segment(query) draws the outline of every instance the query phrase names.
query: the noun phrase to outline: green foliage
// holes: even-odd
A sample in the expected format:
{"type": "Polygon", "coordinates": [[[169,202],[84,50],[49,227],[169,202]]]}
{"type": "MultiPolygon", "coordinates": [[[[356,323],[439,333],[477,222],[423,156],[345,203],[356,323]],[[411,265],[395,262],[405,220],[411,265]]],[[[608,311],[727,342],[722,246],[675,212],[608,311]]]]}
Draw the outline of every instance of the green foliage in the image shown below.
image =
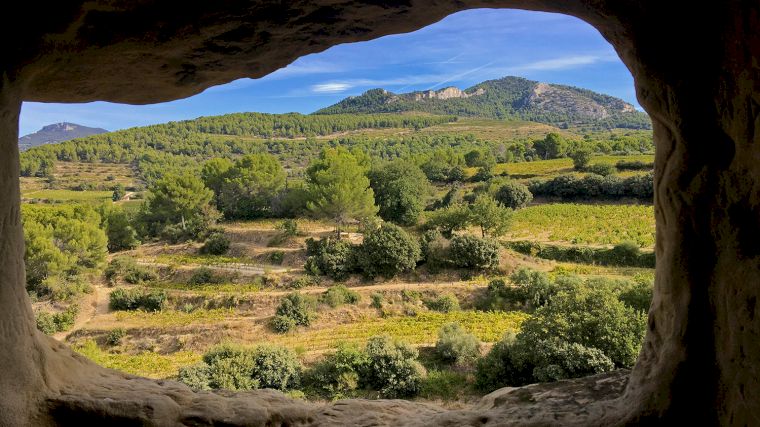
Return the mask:
{"type": "Polygon", "coordinates": [[[630,285],[621,291],[619,298],[627,306],[644,313],[648,313],[653,297],[653,288],[652,284],[645,281],[641,281],[630,285]]]}
{"type": "Polygon", "coordinates": [[[122,200],[126,195],[126,191],[124,185],[119,183],[115,185],[113,190],[112,201],[116,202],[122,200]]]}
{"type": "Polygon", "coordinates": [[[278,317],[290,318],[295,326],[309,326],[315,317],[315,312],[316,300],[310,296],[294,292],[282,298],[277,308],[273,328],[279,328],[278,332],[285,332],[293,328],[285,329],[285,325],[291,325],[286,319],[278,319],[278,317]]]}
{"type": "Polygon", "coordinates": [[[615,166],[619,171],[630,170],[651,170],[654,168],[654,164],[650,162],[634,161],[629,161],[621,160],[616,163],[615,166]]]}
{"type": "Polygon", "coordinates": [[[455,295],[448,293],[439,296],[435,298],[424,301],[427,308],[431,310],[443,313],[449,313],[460,309],[459,301],[455,295]]]}
{"type": "Polygon", "coordinates": [[[592,150],[587,147],[580,147],[568,155],[573,161],[574,169],[578,171],[583,171],[588,165],[591,159],[592,154],[592,150]]]}
{"type": "Polygon", "coordinates": [[[389,278],[399,273],[414,269],[421,256],[419,242],[401,228],[393,224],[385,223],[381,227],[366,234],[358,252],[357,261],[364,274],[369,277],[383,276],[389,278]]]}
{"type": "Polygon", "coordinates": [[[188,280],[188,284],[194,286],[210,284],[219,284],[225,281],[224,277],[213,272],[214,271],[207,267],[200,267],[196,269],[188,280]]]}
{"type": "Polygon", "coordinates": [[[537,154],[543,159],[552,159],[562,157],[566,154],[567,142],[562,136],[556,133],[548,133],[543,140],[535,141],[533,147],[537,154]]]}
{"type": "Polygon", "coordinates": [[[366,370],[369,361],[367,355],[357,347],[344,344],[340,344],[335,352],[326,356],[323,360],[316,364],[313,369],[306,374],[304,382],[321,396],[336,399],[348,396],[360,386],[362,372],[366,370]]]}
{"type": "Polygon", "coordinates": [[[431,212],[426,223],[426,227],[432,229],[436,229],[440,231],[444,237],[450,238],[455,231],[464,229],[469,225],[471,218],[471,211],[466,205],[460,204],[453,204],[431,212]]]}
{"type": "Polygon", "coordinates": [[[488,236],[497,237],[501,236],[507,232],[511,221],[512,210],[504,206],[489,195],[484,194],[477,197],[470,207],[470,223],[479,226],[481,230],[481,234],[484,238],[488,236]]]}
{"type": "Polygon", "coordinates": [[[419,396],[428,400],[439,399],[447,401],[456,401],[461,399],[470,390],[470,385],[466,374],[447,370],[431,370],[423,381],[419,396]]]}
{"type": "Polygon", "coordinates": [[[644,175],[637,175],[626,178],[612,175],[602,177],[593,173],[582,178],[571,175],[562,175],[550,180],[541,182],[537,181],[531,182],[529,186],[530,191],[536,196],[554,197],[566,200],[601,198],[609,199],[632,198],[644,200],[651,200],[653,196],[653,175],[649,173],[644,175]]]}
{"type": "Polygon", "coordinates": [[[223,345],[213,348],[203,355],[203,363],[190,367],[180,369],[178,379],[192,388],[199,390],[225,389],[230,390],[249,390],[261,388],[270,388],[283,391],[294,389],[300,385],[301,372],[302,368],[295,354],[286,348],[274,346],[259,346],[252,349],[229,345],[223,345]]]}
{"type": "Polygon", "coordinates": [[[365,350],[368,360],[365,371],[361,381],[379,392],[383,397],[390,398],[410,397],[416,395],[420,390],[423,378],[426,373],[424,367],[417,361],[418,353],[416,349],[405,343],[397,341],[386,335],[369,338],[365,350]]]}
{"type": "Polygon", "coordinates": [[[296,237],[299,233],[298,222],[294,219],[287,219],[277,225],[277,229],[281,231],[283,235],[287,238],[296,237]]]}
{"type": "Polygon", "coordinates": [[[115,283],[117,279],[121,277],[126,282],[132,284],[139,284],[145,282],[149,282],[157,279],[157,275],[152,270],[147,267],[139,266],[133,258],[126,256],[114,257],[104,271],[104,275],[111,285],[115,283]]]}
{"type": "Polygon", "coordinates": [[[396,160],[371,170],[369,174],[370,184],[374,192],[375,202],[379,208],[379,216],[385,220],[394,222],[403,225],[414,225],[424,208],[425,198],[430,193],[430,185],[426,176],[418,166],[406,161],[396,160]]]}
{"type": "Polygon", "coordinates": [[[371,304],[370,302],[371,307],[378,309],[382,309],[384,301],[384,297],[381,293],[377,292],[373,292],[370,297],[371,299],[371,304]]]}
{"type": "Polygon", "coordinates": [[[26,268],[27,290],[40,297],[49,297],[53,299],[64,299],[79,293],[80,288],[78,276],[83,270],[98,267],[104,260],[107,252],[107,237],[100,227],[101,219],[97,212],[89,206],[79,205],[46,206],[38,205],[23,205],[22,210],[24,225],[25,252],[24,257],[26,268]]]}
{"type": "Polygon", "coordinates": [[[271,263],[279,265],[282,264],[283,260],[284,260],[285,252],[280,250],[276,250],[278,251],[272,251],[268,256],[271,263]]]}
{"type": "Polygon", "coordinates": [[[145,235],[152,236],[161,236],[172,241],[179,241],[200,238],[218,220],[218,213],[210,204],[213,197],[213,192],[204,186],[203,182],[195,176],[189,173],[177,174],[168,174],[149,187],[149,194],[138,215],[137,221],[145,235]]]}
{"type": "Polygon", "coordinates": [[[73,327],[80,308],[74,303],[62,312],[52,313],[44,311],[40,311],[36,313],[36,321],[37,329],[48,335],[66,331],[73,327]]]}
{"type": "Polygon", "coordinates": [[[515,210],[526,207],[533,199],[533,195],[530,191],[527,186],[516,181],[509,180],[496,191],[494,198],[505,207],[515,210]]]}
{"type": "Polygon", "coordinates": [[[101,216],[101,225],[104,229],[107,236],[108,243],[107,246],[109,252],[115,252],[125,250],[130,250],[135,248],[141,243],[138,239],[137,232],[132,225],[132,217],[118,205],[112,205],[103,204],[98,209],[101,216]]]}
{"type": "Polygon", "coordinates": [[[438,339],[435,346],[436,354],[443,360],[449,363],[454,363],[460,365],[466,365],[476,360],[480,355],[480,342],[475,336],[464,329],[457,323],[448,323],[441,328],[438,334],[438,339]]]}
{"type": "Polygon", "coordinates": [[[273,156],[269,154],[250,154],[242,157],[230,165],[220,162],[205,166],[203,172],[204,181],[209,188],[218,187],[215,194],[219,210],[229,219],[250,219],[263,217],[271,215],[275,198],[285,187],[286,174],[280,162],[273,156]]]}
{"type": "Polygon", "coordinates": [[[283,315],[275,315],[271,321],[271,326],[274,331],[280,333],[285,333],[296,329],[298,325],[297,326],[296,320],[290,317],[283,315]]]}
{"type": "Polygon", "coordinates": [[[603,265],[608,266],[621,266],[651,268],[655,268],[655,257],[654,252],[642,252],[637,245],[628,243],[617,245],[611,249],[595,248],[583,246],[562,246],[523,241],[512,241],[507,244],[512,249],[521,253],[541,258],[565,262],[603,265]]]}
{"type": "Polygon", "coordinates": [[[114,290],[109,297],[109,307],[113,310],[119,310],[132,311],[141,309],[150,312],[157,312],[162,310],[166,302],[167,298],[166,292],[159,290],[148,290],[136,288],[130,289],[119,288],[114,290]]]}
{"type": "Polygon", "coordinates": [[[319,240],[309,239],[306,240],[308,258],[306,262],[305,269],[310,273],[316,275],[326,275],[336,280],[345,280],[352,272],[356,271],[356,258],[355,254],[356,248],[349,242],[334,238],[328,237],[319,240]]]}
{"type": "Polygon", "coordinates": [[[370,180],[365,176],[366,169],[353,154],[344,149],[325,149],[320,155],[309,167],[306,172],[307,189],[310,195],[310,200],[307,204],[308,209],[318,217],[327,218],[335,222],[339,227],[351,220],[375,215],[378,210],[374,203],[374,194],[370,186],[370,180]]]}
{"type": "Polygon", "coordinates": [[[209,236],[199,250],[200,254],[219,255],[223,255],[227,253],[230,247],[230,241],[223,232],[216,232],[209,235],[209,236]]]}
{"type": "Polygon", "coordinates": [[[587,172],[591,173],[605,177],[613,174],[617,171],[615,166],[609,164],[603,163],[598,164],[594,164],[587,167],[586,170],[587,172]]]}
{"type": "Polygon", "coordinates": [[[122,340],[127,334],[126,330],[123,328],[116,328],[111,330],[110,330],[106,336],[106,343],[111,346],[115,346],[120,344],[122,340]]]}
{"type": "Polygon", "coordinates": [[[480,269],[484,270],[496,268],[499,262],[499,248],[497,244],[491,241],[485,239],[481,239],[471,235],[461,235],[451,239],[449,251],[451,263],[457,267],[472,269],[480,269]]]}
{"type": "Polygon", "coordinates": [[[329,287],[320,297],[320,302],[329,305],[332,309],[344,304],[357,304],[361,298],[358,293],[349,289],[344,284],[338,284],[329,287]]]}

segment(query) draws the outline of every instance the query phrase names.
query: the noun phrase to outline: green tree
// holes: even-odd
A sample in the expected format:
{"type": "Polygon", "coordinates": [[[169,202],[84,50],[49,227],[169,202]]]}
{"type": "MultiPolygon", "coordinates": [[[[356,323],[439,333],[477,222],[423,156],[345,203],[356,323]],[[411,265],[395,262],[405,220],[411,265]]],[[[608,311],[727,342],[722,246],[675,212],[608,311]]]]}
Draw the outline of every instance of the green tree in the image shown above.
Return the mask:
{"type": "Polygon", "coordinates": [[[218,209],[222,209],[219,202],[223,186],[228,172],[233,166],[233,162],[224,158],[214,158],[204,163],[204,164],[201,170],[201,177],[205,185],[214,192],[214,200],[218,209]]]}
{"type": "Polygon", "coordinates": [[[166,232],[176,233],[180,236],[190,238],[197,238],[208,230],[218,218],[216,211],[210,204],[213,197],[212,191],[205,187],[200,179],[188,172],[180,175],[168,174],[154,183],[149,189],[149,194],[147,200],[142,206],[137,221],[146,235],[157,236],[166,232]]]}
{"type": "Polygon", "coordinates": [[[319,217],[328,218],[335,222],[338,230],[348,221],[376,215],[378,209],[374,203],[374,194],[370,186],[370,182],[366,175],[366,170],[353,155],[344,149],[326,149],[321,153],[320,157],[309,166],[306,172],[306,179],[310,200],[307,204],[308,209],[319,217]]]}
{"type": "Polygon", "coordinates": [[[556,133],[548,133],[545,138],[534,142],[534,148],[541,158],[546,159],[552,159],[561,157],[565,155],[567,144],[566,140],[560,135],[556,133]]]}
{"type": "Polygon", "coordinates": [[[490,236],[497,237],[506,233],[511,222],[512,210],[505,207],[489,195],[483,194],[478,196],[470,207],[470,222],[480,227],[481,231],[482,237],[490,236]]]}
{"type": "Polygon", "coordinates": [[[125,196],[126,195],[126,191],[124,185],[120,183],[119,183],[114,186],[112,197],[112,200],[115,202],[122,200],[125,196]]]}
{"type": "Polygon", "coordinates": [[[386,164],[369,172],[370,184],[374,192],[376,204],[379,208],[379,214],[381,218],[404,225],[414,225],[424,208],[425,197],[429,194],[430,186],[428,179],[419,167],[406,161],[397,160],[386,164]]]}
{"type": "Polygon", "coordinates": [[[496,191],[494,198],[504,206],[516,210],[526,207],[533,199],[533,195],[530,191],[527,186],[516,181],[509,180],[496,191]]]}
{"type": "Polygon", "coordinates": [[[131,223],[129,215],[120,207],[115,205],[104,206],[101,213],[102,219],[102,224],[108,239],[108,251],[111,252],[133,249],[141,243],[138,239],[137,232],[131,223]]]}
{"type": "Polygon", "coordinates": [[[584,170],[588,165],[591,159],[592,152],[590,148],[586,147],[580,147],[569,154],[569,156],[573,161],[574,169],[580,171],[584,170]]]}
{"type": "Polygon", "coordinates": [[[471,218],[471,213],[469,208],[463,204],[456,203],[434,211],[429,216],[426,227],[440,230],[444,237],[450,238],[454,231],[465,229],[469,225],[471,218]]]}
{"type": "Polygon", "coordinates": [[[385,223],[378,229],[374,230],[366,235],[359,251],[358,262],[367,277],[375,277],[379,275],[389,278],[401,272],[414,269],[421,256],[420,247],[418,241],[401,228],[393,224],[385,223]]]}
{"type": "MultiPolygon", "coordinates": [[[[224,173],[221,187],[217,196],[220,208],[227,218],[238,218],[249,219],[267,216],[271,214],[274,198],[285,188],[286,174],[280,162],[273,156],[269,154],[255,154],[245,156],[235,162],[233,166],[224,173]]],[[[208,167],[223,170],[224,164],[213,164],[208,167]]],[[[210,181],[212,185],[218,185],[212,174],[210,181]]]]}

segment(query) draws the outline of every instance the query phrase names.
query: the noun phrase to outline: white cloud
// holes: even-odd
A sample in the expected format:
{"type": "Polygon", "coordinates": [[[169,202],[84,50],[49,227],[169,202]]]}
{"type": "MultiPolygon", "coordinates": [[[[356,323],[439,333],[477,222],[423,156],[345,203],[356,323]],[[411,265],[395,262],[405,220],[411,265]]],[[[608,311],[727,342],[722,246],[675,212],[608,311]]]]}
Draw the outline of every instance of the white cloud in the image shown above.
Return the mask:
{"type": "Polygon", "coordinates": [[[326,83],[318,84],[311,86],[311,91],[318,93],[336,93],[343,92],[353,87],[353,85],[348,83],[335,82],[326,83]]]}
{"type": "Polygon", "coordinates": [[[539,71],[548,71],[561,70],[580,67],[601,62],[608,62],[617,60],[616,57],[608,55],[575,55],[573,56],[568,56],[536,61],[519,65],[508,68],[514,72],[539,71]]]}

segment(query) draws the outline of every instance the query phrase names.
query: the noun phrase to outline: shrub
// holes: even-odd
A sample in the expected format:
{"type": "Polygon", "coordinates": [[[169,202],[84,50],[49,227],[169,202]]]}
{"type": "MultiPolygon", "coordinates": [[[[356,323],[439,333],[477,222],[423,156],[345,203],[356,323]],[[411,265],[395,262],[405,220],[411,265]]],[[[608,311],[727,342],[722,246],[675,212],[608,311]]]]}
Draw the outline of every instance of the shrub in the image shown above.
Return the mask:
{"type": "Polygon", "coordinates": [[[75,304],[70,306],[64,311],[56,313],[41,311],[36,314],[36,324],[38,329],[47,335],[51,335],[58,332],[63,332],[69,330],[74,324],[80,308],[75,304]]]}
{"type": "Polygon", "coordinates": [[[457,267],[475,269],[491,269],[497,267],[499,262],[499,249],[497,245],[491,241],[479,238],[469,235],[456,236],[451,240],[449,249],[451,262],[457,267]]]}
{"type": "Polygon", "coordinates": [[[450,323],[443,326],[438,333],[438,339],[435,346],[436,352],[441,359],[450,363],[455,363],[459,365],[467,364],[477,359],[480,355],[480,343],[476,337],[464,329],[457,323],[450,323]]]}
{"type": "Polygon", "coordinates": [[[316,284],[314,278],[301,276],[294,279],[287,283],[287,287],[291,289],[302,289],[309,286],[316,284]]]}
{"type": "Polygon", "coordinates": [[[163,309],[167,299],[167,294],[163,291],[156,290],[148,291],[141,289],[120,289],[113,290],[109,297],[109,307],[113,310],[124,310],[131,311],[141,309],[148,311],[159,311],[163,309]]]}
{"type": "Polygon", "coordinates": [[[616,163],[615,167],[620,171],[627,170],[650,170],[654,168],[654,163],[648,163],[640,161],[627,161],[621,160],[616,163]]]}
{"type": "Polygon", "coordinates": [[[426,399],[440,399],[448,401],[454,401],[459,399],[468,394],[470,386],[467,379],[467,375],[459,372],[455,372],[447,370],[431,370],[423,381],[419,395],[426,399]]]}
{"type": "Polygon", "coordinates": [[[209,236],[201,247],[199,251],[202,254],[218,255],[222,255],[226,254],[229,250],[230,246],[230,240],[224,234],[219,232],[215,232],[209,236]]]}
{"type": "Polygon", "coordinates": [[[653,297],[653,287],[651,283],[639,282],[630,285],[623,289],[619,296],[620,300],[629,307],[635,309],[644,313],[648,313],[653,297]]]}
{"type": "Polygon", "coordinates": [[[613,165],[607,164],[595,164],[587,167],[586,170],[587,172],[595,174],[606,177],[615,173],[617,169],[613,165]]]}
{"type": "Polygon", "coordinates": [[[650,268],[655,268],[655,252],[641,252],[636,244],[626,244],[612,249],[594,248],[579,246],[560,246],[524,241],[512,241],[507,244],[512,249],[521,253],[541,258],[565,262],[635,267],[650,268]]]}
{"type": "Polygon", "coordinates": [[[53,314],[45,311],[41,311],[36,314],[36,323],[37,329],[47,335],[55,334],[58,330],[56,323],[55,323],[53,314]]]}
{"type": "Polygon", "coordinates": [[[329,287],[321,296],[319,301],[335,308],[344,304],[357,304],[360,300],[360,295],[356,292],[349,289],[344,284],[340,284],[329,287]]]}
{"type": "Polygon", "coordinates": [[[345,397],[359,387],[362,372],[366,369],[368,362],[367,355],[356,347],[340,344],[336,352],[325,357],[321,362],[317,363],[311,371],[307,373],[305,381],[309,387],[319,394],[331,398],[340,398],[345,397]]]}
{"type": "Polygon", "coordinates": [[[382,308],[384,302],[384,298],[382,294],[378,292],[374,292],[376,293],[371,294],[370,299],[371,297],[371,307],[378,309],[382,308]]]}
{"type": "Polygon", "coordinates": [[[188,280],[188,285],[194,285],[217,284],[222,283],[226,280],[223,276],[215,274],[214,271],[206,267],[198,267],[194,272],[188,280]]]}
{"type": "Polygon", "coordinates": [[[317,241],[311,238],[306,240],[308,258],[305,267],[308,272],[315,275],[326,275],[335,280],[343,280],[356,270],[355,247],[348,242],[333,238],[325,238],[317,241]]]}
{"type": "Polygon", "coordinates": [[[562,175],[547,181],[535,181],[529,184],[529,189],[534,195],[550,197],[557,197],[568,200],[600,197],[612,199],[627,198],[633,198],[650,201],[653,197],[653,173],[625,178],[613,175],[602,177],[595,174],[588,175],[582,178],[578,178],[572,175],[562,175]]]}
{"type": "Polygon", "coordinates": [[[425,305],[431,310],[446,313],[459,310],[460,309],[459,302],[456,296],[452,294],[445,294],[433,299],[425,301],[425,305]]]}
{"type": "Polygon", "coordinates": [[[358,262],[364,274],[369,277],[375,277],[379,275],[389,278],[399,273],[414,269],[420,257],[420,248],[418,242],[403,229],[393,224],[385,223],[380,228],[365,235],[364,240],[359,250],[358,262]]]}
{"type": "Polygon", "coordinates": [[[572,152],[568,155],[573,161],[574,169],[580,171],[584,170],[587,166],[591,159],[592,153],[590,149],[583,147],[585,148],[580,148],[572,152]]]}
{"type": "Polygon", "coordinates": [[[533,199],[533,195],[530,191],[527,186],[518,182],[510,180],[498,189],[494,196],[495,199],[506,207],[516,210],[527,206],[533,199]]]}
{"type": "Polygon", "coordinates": [[[157,275],[149,268],[137,265],[133,258],[127,257],[115,257],[109,264],[104,271],[105,278],[112,284],[121,276],[125,282],[132,284],[137,284],[152,281],[157,279],[157,275]]]}
{"type": "Polygon", "coordinates": [[[295,388],[300,384],[301,367],[294,353],[286,348],[273,346],[260,346],[252,349],[228,345],[222,345],[211,349],[203,357],[203,363],[191,367],[180,369],[178,379],[192,388],[200,390],[218,389],[237,390],[248,390],[260,388],[271,388],[283,391],[295,388]]]}
{"type": "Polygon", "coordinates": [[[280,265],[283,262],[285,253],[282,251],[274,251],[269,254],[270,263],[271,262],[274,264],[280,265]]]}
{"type": "Polygon", "coordinates": [[[295,329],[297,326],[296,321],[292,318],[287,316],[281,315],[275,315],[271,321],[271,326],[274,331],[280,333],[285,333],[295,329]]]}
{"type": "Polygon", "coordinates": [[[283,236],[287,238],[294,237],[299,234],[298,222],[294,219],[287,219],[280,223],[277,227],[278,230],[281,230],[283,236]]]}
{"type": "Polygon", "coordinates": [[[127,334],[125,328],[117,328],[108,332],[106,336],[106,342],[108,345],[115,346],[120,344],[122,340],[127,334]]]}
{"type": "MultiPolygon", "coordinates": [[[[276,310],[275,320],[278,316],[292,319],[295,326],[309,326],[314,318],[315,301],[312,297],[295,292],[283,297],[279,305],[276,310]]],[[[282,319],[277,321],[284,325],[286,320],[282,319]]]]}
{"type": "Polygon", "coordinates": [[[366,367],[362,376],[362,382],[379,391],[382,396],[388,398],[410,397],[416,395],[420,390],[425,371],[424,367],[416,360],[418,353],[416,349],[405,343],[397,341],[386,335],[369,338],[365,350],[368,360],[366,367]]]}

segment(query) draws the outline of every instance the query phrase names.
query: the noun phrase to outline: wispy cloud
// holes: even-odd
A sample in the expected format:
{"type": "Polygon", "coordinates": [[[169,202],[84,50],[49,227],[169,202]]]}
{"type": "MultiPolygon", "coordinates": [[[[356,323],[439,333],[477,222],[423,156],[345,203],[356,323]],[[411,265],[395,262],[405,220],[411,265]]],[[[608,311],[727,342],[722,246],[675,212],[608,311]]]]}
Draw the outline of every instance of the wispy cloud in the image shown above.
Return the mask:
{"type": "Polygon", "coordinates": [[[551,71],[562,70],[590,65],[602,62],[608,62],[617,60],[616,57],[608,55],[574,55],[530,62],[508,68],[514,72],[545,71],[551,71]]]}
{"type": "Polygon", "coordinates": [[[325,83],[313,85],[311,88],[312,91],[316,93],[338,93],[343,92],[353,87],[354,86],[348,83],[330,82],[332,83],[325,83]]]}

